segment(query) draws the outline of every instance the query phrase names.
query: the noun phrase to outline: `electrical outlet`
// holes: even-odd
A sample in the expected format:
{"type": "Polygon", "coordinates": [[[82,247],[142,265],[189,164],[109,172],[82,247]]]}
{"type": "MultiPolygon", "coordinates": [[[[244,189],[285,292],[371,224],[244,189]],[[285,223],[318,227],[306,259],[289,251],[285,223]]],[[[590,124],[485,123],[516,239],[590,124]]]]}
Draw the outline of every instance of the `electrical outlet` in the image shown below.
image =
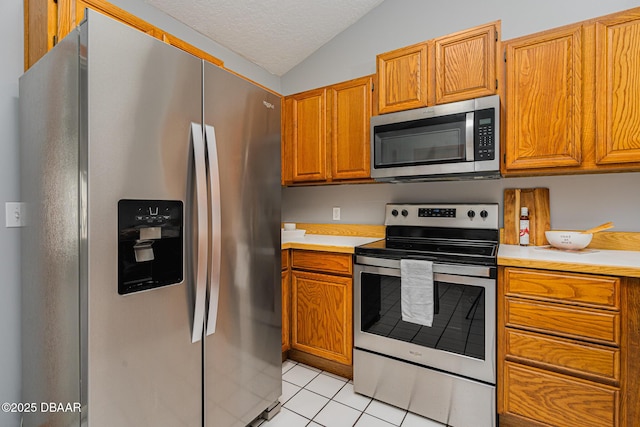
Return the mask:
{"type": "Polygon", "coordinates": [[[341,216],[341,212],[339,207],[334,207],[333,210],[333,220],[335,221],[339,221],[341,216]]]}
{"type": "Polygon", "coordinates": [[[23,220],[23,215],[24,211],[23,207],[23,203],[17,202],[6,202],[5,205],[6,223],[6,227],[21,227],[24,225],[23,220]]]}

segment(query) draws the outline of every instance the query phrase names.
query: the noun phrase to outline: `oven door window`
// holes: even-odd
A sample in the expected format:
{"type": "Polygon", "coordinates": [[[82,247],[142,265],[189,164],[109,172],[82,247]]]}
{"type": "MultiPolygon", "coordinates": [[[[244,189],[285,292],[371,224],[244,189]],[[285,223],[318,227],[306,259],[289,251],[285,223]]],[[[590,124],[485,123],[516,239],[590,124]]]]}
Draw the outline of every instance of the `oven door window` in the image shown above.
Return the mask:
{"type": "Polygon", "coordinates": [[[382,125],[374,127],[375,138],[374,153],[375,167],[382,167],[407,166],[434,163],[441,163],[465,161],[466,157],[465,149],[466,145],[466,114],[457,114],[433,119],[424,119],[406,123],[382,125]]]}
{"type": "Polygon", "coordinates": [[[485,288],[478,286],[457,284],[434,280],[434,313],[432,326],[428,327],[403,321],[401,313],[401,296],[400,277],[382,275],[363,272],[361,276],[361,331],[422,346],[467,356],[481,360],[485,360],[485,288]]]}

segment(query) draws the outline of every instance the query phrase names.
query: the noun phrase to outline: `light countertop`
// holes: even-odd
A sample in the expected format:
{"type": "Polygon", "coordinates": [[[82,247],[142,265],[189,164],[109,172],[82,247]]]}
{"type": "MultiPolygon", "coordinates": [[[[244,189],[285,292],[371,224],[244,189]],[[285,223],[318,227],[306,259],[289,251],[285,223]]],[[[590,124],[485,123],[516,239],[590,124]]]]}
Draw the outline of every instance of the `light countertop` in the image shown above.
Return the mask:
{"type": "Polygon", "coordinates": [[[345,236],[333,235],[311,234],[305,234],[304,236],[298,237],[282,237],[282,249],[299,249],[346,253],[354,253],[354,247],[382,239],[379,237],[365,237],[345,236]]]}
{"type": "Polygon", "coordinates": [[[640,278],[640,251],[607,250],[587,248],[581,251],[572,251],[560,250],[547,246],[525,246],[500,244],[498,255],[498,265],[556,270],[611,275],[640,278]]]}

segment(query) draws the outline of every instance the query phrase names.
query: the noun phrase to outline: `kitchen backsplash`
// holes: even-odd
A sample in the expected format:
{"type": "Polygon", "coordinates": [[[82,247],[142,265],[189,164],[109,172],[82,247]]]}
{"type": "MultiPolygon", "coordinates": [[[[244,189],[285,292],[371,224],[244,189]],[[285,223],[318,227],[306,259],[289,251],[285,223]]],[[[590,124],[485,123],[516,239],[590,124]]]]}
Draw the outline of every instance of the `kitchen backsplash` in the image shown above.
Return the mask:
{"type": "Polygon", "coordinates": [[[282,189],[282,221],[295,222],[350,224],[382,224],[384,220],[384,206],[388,202],[495,202],[500,204],[500,226],[503,227],[502,216],[503,192],[505,188],[549,187],[550,193],[551,227],[557,229],[584,229],[612,220],[616,227],[610,231],[640,232],[640,192],[636,191],[640,179],[640,173],[616,173],[610,174],[536,177],[526,178],[507,178],[496,180],[431,182],[399,184],[362,184],[323,186],[291,187],[282,189]],[[332,221],[332,207],[341,207],[341,221],[332,221]]]}

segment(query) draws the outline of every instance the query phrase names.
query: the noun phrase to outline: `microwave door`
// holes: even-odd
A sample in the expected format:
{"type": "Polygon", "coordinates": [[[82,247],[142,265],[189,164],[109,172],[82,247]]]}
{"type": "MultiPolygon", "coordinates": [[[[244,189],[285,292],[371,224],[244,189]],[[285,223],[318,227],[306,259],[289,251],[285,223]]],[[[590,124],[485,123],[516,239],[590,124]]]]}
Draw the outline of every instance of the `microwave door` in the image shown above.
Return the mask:
{"type": "Polygon", "coordinates": [[[374,127],[373,146],[373,169],[372,173],[374,178],[463,173],[473,171],[474,149],[474,112],[465,112],[442,117],[426,118],[410,122],[390,123],[374,127]]]}

